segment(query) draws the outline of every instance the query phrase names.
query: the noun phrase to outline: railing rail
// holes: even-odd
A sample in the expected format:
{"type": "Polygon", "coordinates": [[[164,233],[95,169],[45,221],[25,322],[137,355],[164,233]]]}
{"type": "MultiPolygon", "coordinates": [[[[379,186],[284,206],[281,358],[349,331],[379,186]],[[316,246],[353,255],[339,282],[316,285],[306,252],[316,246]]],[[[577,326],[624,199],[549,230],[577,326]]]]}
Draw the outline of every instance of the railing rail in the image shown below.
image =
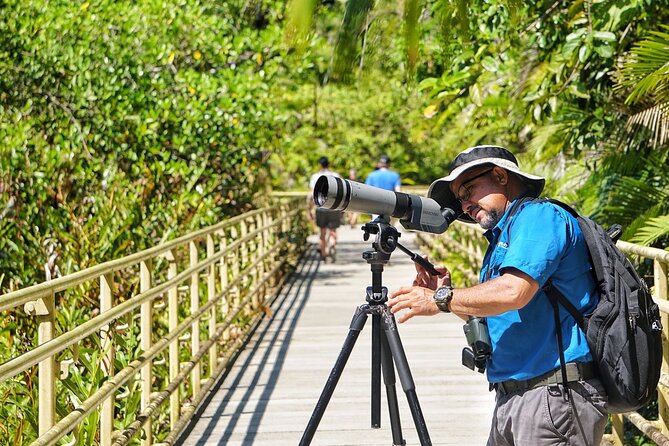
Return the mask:
{"type": "MultiPolygon", "coordinates": [[[[662,314],[663,334],[663,362],[660,382],[658,386],[658,420],[648,421],[637,412],[611,416],[612,433],[606,435],[602,444],[612,444],[618,446],[625,445],[623,416],[632,423],[652,441],[660,446],[669,446],[669,375],[669,303],[667,293],[667,266],[669,262],[669,251],[637,245],[623,241],[618,241],[617,246],[628,255],[636,258],[637,264],[645,260],[653,262],[653,284],[651,290],[654,301],[658,304],[662,314]]],[[[485,240],[481,235],[483,231],[479,226],[459,222],[442,235],[438,236],[422,233],[418,234],[417,240],[426,252],[432,252],[440,258],[455,260],[450,262],[462,279],[470,284],[478,283],[478,273],[485,249],[485,240]]]]}
{"type": "Polygon", "coordinates": [[[252,211],[143,251],[0,296],[0,310],[22,318],[20,307],[29,315],[37,317],[39,336],[35,345],[0,364],[0,390],[11,391],[22,375],[28,380],[37,366],[39,401],[38,430],[13,442],[29,439],[37,446],[63,443],[110,445],[172,443],[186,425],[206,393],[226,368],[279,288],[287,271],[294,265],[306,246],[305,197],[301,195],[275,196],[271,207],[252,211]],[[99,306],[89,311],[90,319],[73,327],[59,328],[57,315],[63,309],[57,302],[84,295],[90,300],[91,293],[99,295],[99,306]],[[78,384],[91,390],[83,395],[75,391],[78,384]]]}

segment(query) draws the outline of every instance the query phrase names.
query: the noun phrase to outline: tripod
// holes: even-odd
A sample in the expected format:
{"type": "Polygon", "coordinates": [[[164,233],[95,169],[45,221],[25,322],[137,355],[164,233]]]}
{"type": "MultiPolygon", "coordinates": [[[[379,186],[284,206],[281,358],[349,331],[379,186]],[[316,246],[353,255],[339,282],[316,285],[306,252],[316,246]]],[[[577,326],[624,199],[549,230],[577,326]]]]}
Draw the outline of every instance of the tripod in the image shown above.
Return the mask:
{"type": "Polygon", "coordinates": [[[424,266],[424,261],[434,270],[430,264],[398,243],[399,233],[390,223],[389,217],[380,216],[362,227],[365,241],[369,239],[370,234],[375,234],[375,240],[372,244],[373,250],[363,252],[362,257],[370,264],[372,276],[372,286],[366,288],[366,303],[357,308],[351,322],[347,337],[314,410],[299,445],[308,446],[311,442],[358,337],[367,320],[368,315],[372,315],[372,355],[371,422],[372,428],[380,428],[381,384],[381,370],[383,375],[388,403],[393,442],[393,446],[401,446],[406,444],[402,434],[396,388],[394,365],[396,365],[402,387],[406,395],[417,432],[422,446],[432,445],[416,393],[415,387],[406,356],[398,333],[395,319],[387,304],[387,288],[382,286],[382,274],[384,265],[388,263],[391,254],[396,247],[412,256],[413,260],[424,266]]]}

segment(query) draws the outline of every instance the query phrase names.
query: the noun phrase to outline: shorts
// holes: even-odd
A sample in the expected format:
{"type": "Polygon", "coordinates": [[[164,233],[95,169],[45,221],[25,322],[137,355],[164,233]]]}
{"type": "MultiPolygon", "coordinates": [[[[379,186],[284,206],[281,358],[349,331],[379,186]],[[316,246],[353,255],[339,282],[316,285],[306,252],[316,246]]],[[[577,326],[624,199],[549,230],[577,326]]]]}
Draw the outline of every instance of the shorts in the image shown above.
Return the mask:
{"type": "Polygon", "coordinates": [[[335,211],[318,208],[316,210],[316,224],[319,228],[323,228],[336,229],[341,225],[342,213],[341,211],[335,211]]]}

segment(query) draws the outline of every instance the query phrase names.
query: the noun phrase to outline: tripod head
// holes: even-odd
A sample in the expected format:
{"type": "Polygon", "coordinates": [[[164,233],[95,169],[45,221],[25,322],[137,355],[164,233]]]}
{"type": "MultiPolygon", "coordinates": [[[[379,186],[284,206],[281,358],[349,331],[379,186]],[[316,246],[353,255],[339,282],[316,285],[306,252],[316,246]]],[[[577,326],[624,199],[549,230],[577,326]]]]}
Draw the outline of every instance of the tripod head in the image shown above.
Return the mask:
{"type": "Polygon", "coordinates": [[[372,221],[367,223],[361,227],[364,232],[363,239],[368,242],[371,234],[375,235],[375,239],[372,243],[373,250],[363,252],[363,258],[369,263],[387,263],[392,253],[398,245],[398,240],[401,235],[397,229],[390,225],[390,218],[380,215],[372,221]]]}
{"type": "Polygon", "coordinates": [[[363,251],[362,256],[370,266],[372,273],[372,286],[367,287],[367,293],[366,301],[373,306],[386,304],[388,291],[386,287],[382,286],[382,276],[383,266],[388,263],[391,254],[398,245],[397,239],[402,235],[390,224],[390,218],[380,215],[372,221],[363,225],[361,229],[364,231],[363,239],[368,242],[371,234],[375,236],[372,246],[373,250],[363,251]]]}
{"type": "Polygon", "coordinates": [[[371,234],[375,236],[372,246],[373,250],[363,252],[362,257],[371,265],[372,275],[372,287],[369,287],[367,293],[367,301],[373,305],[386,303],[387,299],[387,289],[381,285],[381,274],[383,270],[383,265],[387,264],[393,251],[398,248],[409,256],[416,263],[420,265],[433,275],[439,274],[435,269],[433,265],[422,257],[411,251],[399,243],[400,233],[397,229],[390,224],[390,218],[382,215],[380,215],[372,221],[363,225],[362,230],[364,231],[363,240],[368,241],[371,234]]]}
{"type": "Polygon", "coordinates": [[[363,258],[369,263],[387,263],[393,251],[398,248],[410,257],[412,261],[420,265],[424,268],[432,275],[440,275],[433,265],[422,257],[411,251],[397,241],[401,235],[397,229],[392,226],[388,217],[381,215],[374,220],[363,225],[362,229],[365,233],[363,238],[366,242],[372,233],[376,235],[375,241],[371,244],[374,250],[363,252],[363,258]]]}

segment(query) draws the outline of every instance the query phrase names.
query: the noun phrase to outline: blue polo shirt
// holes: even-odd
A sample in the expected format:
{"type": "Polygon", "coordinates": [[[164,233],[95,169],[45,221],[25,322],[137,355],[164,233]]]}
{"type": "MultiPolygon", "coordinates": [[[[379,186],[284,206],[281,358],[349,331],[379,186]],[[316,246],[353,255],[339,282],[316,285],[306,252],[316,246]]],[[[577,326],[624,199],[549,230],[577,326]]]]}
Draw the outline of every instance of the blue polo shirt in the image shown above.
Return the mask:
{"type": "Polygon", "coordinates": [[[370,173],[366,179],[365,184],[384,189],[394,191],[401,186],[400,175],[392,170],[381,168],[377,170],[370,173]]]}
{"type": "MultiPolygon", "coordinates": [[[[500,276],[511,268],[522,271],[538,282],[540,289],[525,307],[487,318],[492,347],[492,355],[487,364],[487,377],[490,382],[499,382],[511,379],[518,380],[528,380],[560,366],[553,309],[545,292],[541,289],[550,277],[555,286],[584,314],[590,314],[595,308],[598,297],[586,245],[576,219],[560,207],[547,202],[534,203],[526,202],[521,204],[513,216],[509,218],[510,205],[499,223],[485,234],[490,244],[485,256],[480,276],[481,282],[500,276]]],[[[559,306],[566,362],[586,362],[592,360],[585,336],[567,310],[559,306]]]]}

